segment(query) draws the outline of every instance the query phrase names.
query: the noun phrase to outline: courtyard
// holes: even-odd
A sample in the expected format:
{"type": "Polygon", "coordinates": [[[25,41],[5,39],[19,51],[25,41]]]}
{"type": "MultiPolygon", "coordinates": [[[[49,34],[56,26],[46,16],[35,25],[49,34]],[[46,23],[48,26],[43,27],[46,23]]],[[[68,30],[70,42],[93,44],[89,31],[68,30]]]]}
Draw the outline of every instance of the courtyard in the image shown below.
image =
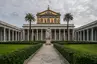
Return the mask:
{"type": "Polygon", "coordinates": [[[97,4],[97,0],[0,0],[0,64],[97,64],[97,4]]]}

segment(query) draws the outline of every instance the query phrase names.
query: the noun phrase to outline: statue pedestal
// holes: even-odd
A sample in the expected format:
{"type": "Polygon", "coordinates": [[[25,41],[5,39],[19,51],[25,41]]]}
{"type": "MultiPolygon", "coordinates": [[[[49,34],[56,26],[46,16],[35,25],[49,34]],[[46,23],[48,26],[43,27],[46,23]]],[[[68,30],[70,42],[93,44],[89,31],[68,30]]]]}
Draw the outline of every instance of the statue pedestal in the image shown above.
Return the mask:
{"type": "Polygon", "coordinates": [[[51,45],[51,40],[46,40],[46,45],[51,45]]]}

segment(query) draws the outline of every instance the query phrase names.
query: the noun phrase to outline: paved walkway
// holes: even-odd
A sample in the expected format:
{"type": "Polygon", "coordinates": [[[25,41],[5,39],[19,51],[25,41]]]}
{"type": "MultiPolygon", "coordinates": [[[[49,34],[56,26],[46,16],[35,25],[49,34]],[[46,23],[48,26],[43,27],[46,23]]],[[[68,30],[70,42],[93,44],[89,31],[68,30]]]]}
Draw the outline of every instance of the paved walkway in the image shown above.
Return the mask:
{"type": "Polygon", "coordinates": [[[68,64],[66,61],[64,62],[63,58],[59,56],[59,55],[53,47],[53,45],[43,45],[43,46],[35,55],[32,59],[28,61],[29,62],[25,64],[68,64]]]}

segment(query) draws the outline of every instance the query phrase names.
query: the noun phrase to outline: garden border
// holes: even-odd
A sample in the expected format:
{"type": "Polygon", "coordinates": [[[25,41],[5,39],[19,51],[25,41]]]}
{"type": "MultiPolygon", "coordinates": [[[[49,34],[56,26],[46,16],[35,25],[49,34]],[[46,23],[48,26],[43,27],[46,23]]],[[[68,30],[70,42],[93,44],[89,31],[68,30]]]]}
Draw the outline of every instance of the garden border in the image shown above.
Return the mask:
{"type": "Polygon", "coordinates": [[[63,57],[63,55],[53,46],[55,50],[58,54],[63,60],[62,61],[67,64],[71,64],[63,57]]]}
{"type": "Polygon", "coordinates": [[[42,45],[35,53],[34,53],[27,59],[25,60],[23,64],[27,64],[33,57],[33,55],[34,57],[36,53],[42,48],[43,44],[42,45]]]}

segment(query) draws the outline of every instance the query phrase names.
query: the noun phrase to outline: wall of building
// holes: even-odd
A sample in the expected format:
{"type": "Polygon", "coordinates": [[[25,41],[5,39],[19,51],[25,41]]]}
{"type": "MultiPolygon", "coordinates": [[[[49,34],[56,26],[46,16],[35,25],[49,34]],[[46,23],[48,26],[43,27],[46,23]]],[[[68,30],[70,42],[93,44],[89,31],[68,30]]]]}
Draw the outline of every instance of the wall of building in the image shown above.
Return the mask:
{"type": "MultiPolygon", "coordinates": [[[[46,33],[48,28],[50,28],[50,32],[51,30],[50,35],[52,41],[60,41],[67,40],[67,28],[66,24],[32,24],[31,27],[31,35],[32,35],[31,39],[34,40],[42,40],[42,41],[46,40],[46,33]]],[[[23,27],[23,40],[29,40],[29,25],[28,24],[24,24],[23,27]]],[[[73,24],[69,24],[69,31],[68,32],[69,34],[68,37],[69,35],[68,39],[70,40],[74,40],[74,25],[73,24]]]]}
{"type": "MultiPolygon", "coordinates": [[[[62,41],[67,40],[67,30],[65,29],[52,29],[49,31],[51,31],[50,35],[50,39],[53,41],[62,41]]],[[[31,32],[31,37],[32,41],[45,41],[46,39],[46,30],[48,29],[32,29],[31,32]]],[[[25,29],[24,31],[23,29],[23,39],[25,40],[29,40],[29,29],[25,29]]],[[[68,34],[69,37],[68,38],[69,40],[73,40],[73,29],[69,29],[69,33],[68,31],[69,35],[68,34]]]]}
{"type": "Polygon", "coordinates": [[[97,21],[95,21],[93,22],[88,24],[75,29],[75,33],[74,31],[75,35],[75,40],[80,41],[97,41],[97,21]]]}
{"type": "Polygon", "coordinates": [[[0,21],[0,41],[20,41],[21,39],[21,33],[22,33],[20,28],[17,27],[9,24],[2,21],[0,21]]]}

